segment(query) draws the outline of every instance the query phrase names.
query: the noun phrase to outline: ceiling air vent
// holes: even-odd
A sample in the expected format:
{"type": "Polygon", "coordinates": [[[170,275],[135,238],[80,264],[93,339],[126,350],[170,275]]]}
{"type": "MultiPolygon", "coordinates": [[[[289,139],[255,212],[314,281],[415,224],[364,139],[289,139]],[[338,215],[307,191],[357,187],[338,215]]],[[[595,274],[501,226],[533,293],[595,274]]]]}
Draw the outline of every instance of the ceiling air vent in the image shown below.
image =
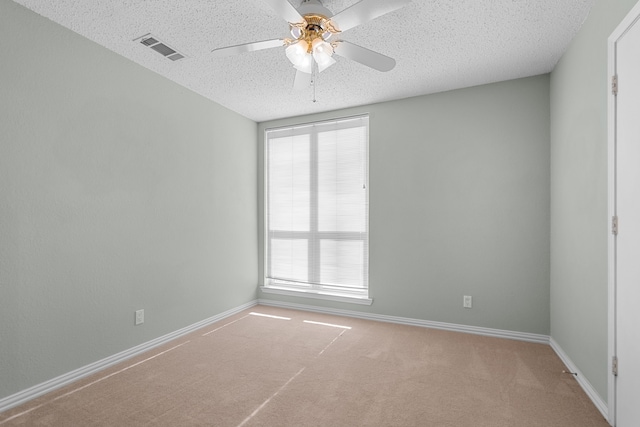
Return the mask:
{"type": "Polygon", "coordinates": [[[175,49],[162,42],[159,38],[149,33],[144,35],[133,40],[134,42],[139,42],[143,45],[152,49],[161,54],[165,57],[173,61],[176,61],[180,59],[185,58],[185,55],[179,52],[175,49]]]}

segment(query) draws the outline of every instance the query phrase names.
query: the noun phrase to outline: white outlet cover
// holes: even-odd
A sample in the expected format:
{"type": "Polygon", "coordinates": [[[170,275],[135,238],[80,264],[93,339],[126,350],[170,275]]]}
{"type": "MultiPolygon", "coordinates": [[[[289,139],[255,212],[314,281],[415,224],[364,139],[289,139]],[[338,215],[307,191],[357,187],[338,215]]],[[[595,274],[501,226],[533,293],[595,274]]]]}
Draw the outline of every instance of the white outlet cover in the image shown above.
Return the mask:
{"type": "Polygon", "coordinates": [[[144,323],[144,309],[140,309],[142,310],[137,310],[135,313],[135,325],[138,325],[144,323]]]}
{"type": "Polygon", "coordinates": [[[463,307],[466,308],[472,308],[472,296],[464,296],[463,299],[463,307]]]}

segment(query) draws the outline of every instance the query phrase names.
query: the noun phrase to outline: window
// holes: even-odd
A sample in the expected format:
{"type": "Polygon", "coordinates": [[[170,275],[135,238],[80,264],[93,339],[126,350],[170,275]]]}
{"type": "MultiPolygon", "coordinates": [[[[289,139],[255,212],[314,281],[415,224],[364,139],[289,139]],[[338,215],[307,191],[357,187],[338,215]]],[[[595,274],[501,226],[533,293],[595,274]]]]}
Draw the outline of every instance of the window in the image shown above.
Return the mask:
{"type": "Polygon", "coordinates": [[[266,273],[265,288],[305,292],[313,294],[361,298],[368,298],[368,115],[286,128],[266,130],[266,239],[266,273]]]}

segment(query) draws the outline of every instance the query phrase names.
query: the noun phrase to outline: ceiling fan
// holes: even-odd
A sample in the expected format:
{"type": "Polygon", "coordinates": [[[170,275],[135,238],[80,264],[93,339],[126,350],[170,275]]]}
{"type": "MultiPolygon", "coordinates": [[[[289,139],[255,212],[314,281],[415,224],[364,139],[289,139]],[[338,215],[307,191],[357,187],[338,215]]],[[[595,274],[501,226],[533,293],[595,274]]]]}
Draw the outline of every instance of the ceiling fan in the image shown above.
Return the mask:
{"type": "Polygon", "coordinates": [[[412,0],[363,0],[334,15],[318,0],[304,0],[297,9],[286,0],[263,0],[288,22],[291,38],[280,38],[237,45],[214,49],[212,53],[219,57],[278,47],[285,47],[286,56],[297,70],[294,85],[294,89],[302,89],[310,85],[314,71],[321,72],[335,63],[334,54],[350,59],[377,70],[384,72],[389,71],[395,67],[395,59],[363,47],[340,39],[333,40],[340,33],[396,10],[408,4],[412,0]]]}

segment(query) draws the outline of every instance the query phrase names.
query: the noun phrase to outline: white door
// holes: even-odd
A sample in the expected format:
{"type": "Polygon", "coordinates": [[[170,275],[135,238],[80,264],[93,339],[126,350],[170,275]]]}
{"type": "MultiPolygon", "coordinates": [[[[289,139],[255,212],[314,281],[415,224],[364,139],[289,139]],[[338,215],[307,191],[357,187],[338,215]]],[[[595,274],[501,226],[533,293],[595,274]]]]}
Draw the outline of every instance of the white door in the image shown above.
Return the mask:
{"type": "Polygon", "coordinates": [[[616,176],[616,211],[619,223],[619,232],[616,238],[616,263],[615,350],[618,360],[618,375],[615,380],[615,409],[616,425],[620,427],[629,427],[640,426],[640,24],[636,20],[632,25],[616,42],[616,71],[618,78],[618,93],[616,97],[616,176]]]}

